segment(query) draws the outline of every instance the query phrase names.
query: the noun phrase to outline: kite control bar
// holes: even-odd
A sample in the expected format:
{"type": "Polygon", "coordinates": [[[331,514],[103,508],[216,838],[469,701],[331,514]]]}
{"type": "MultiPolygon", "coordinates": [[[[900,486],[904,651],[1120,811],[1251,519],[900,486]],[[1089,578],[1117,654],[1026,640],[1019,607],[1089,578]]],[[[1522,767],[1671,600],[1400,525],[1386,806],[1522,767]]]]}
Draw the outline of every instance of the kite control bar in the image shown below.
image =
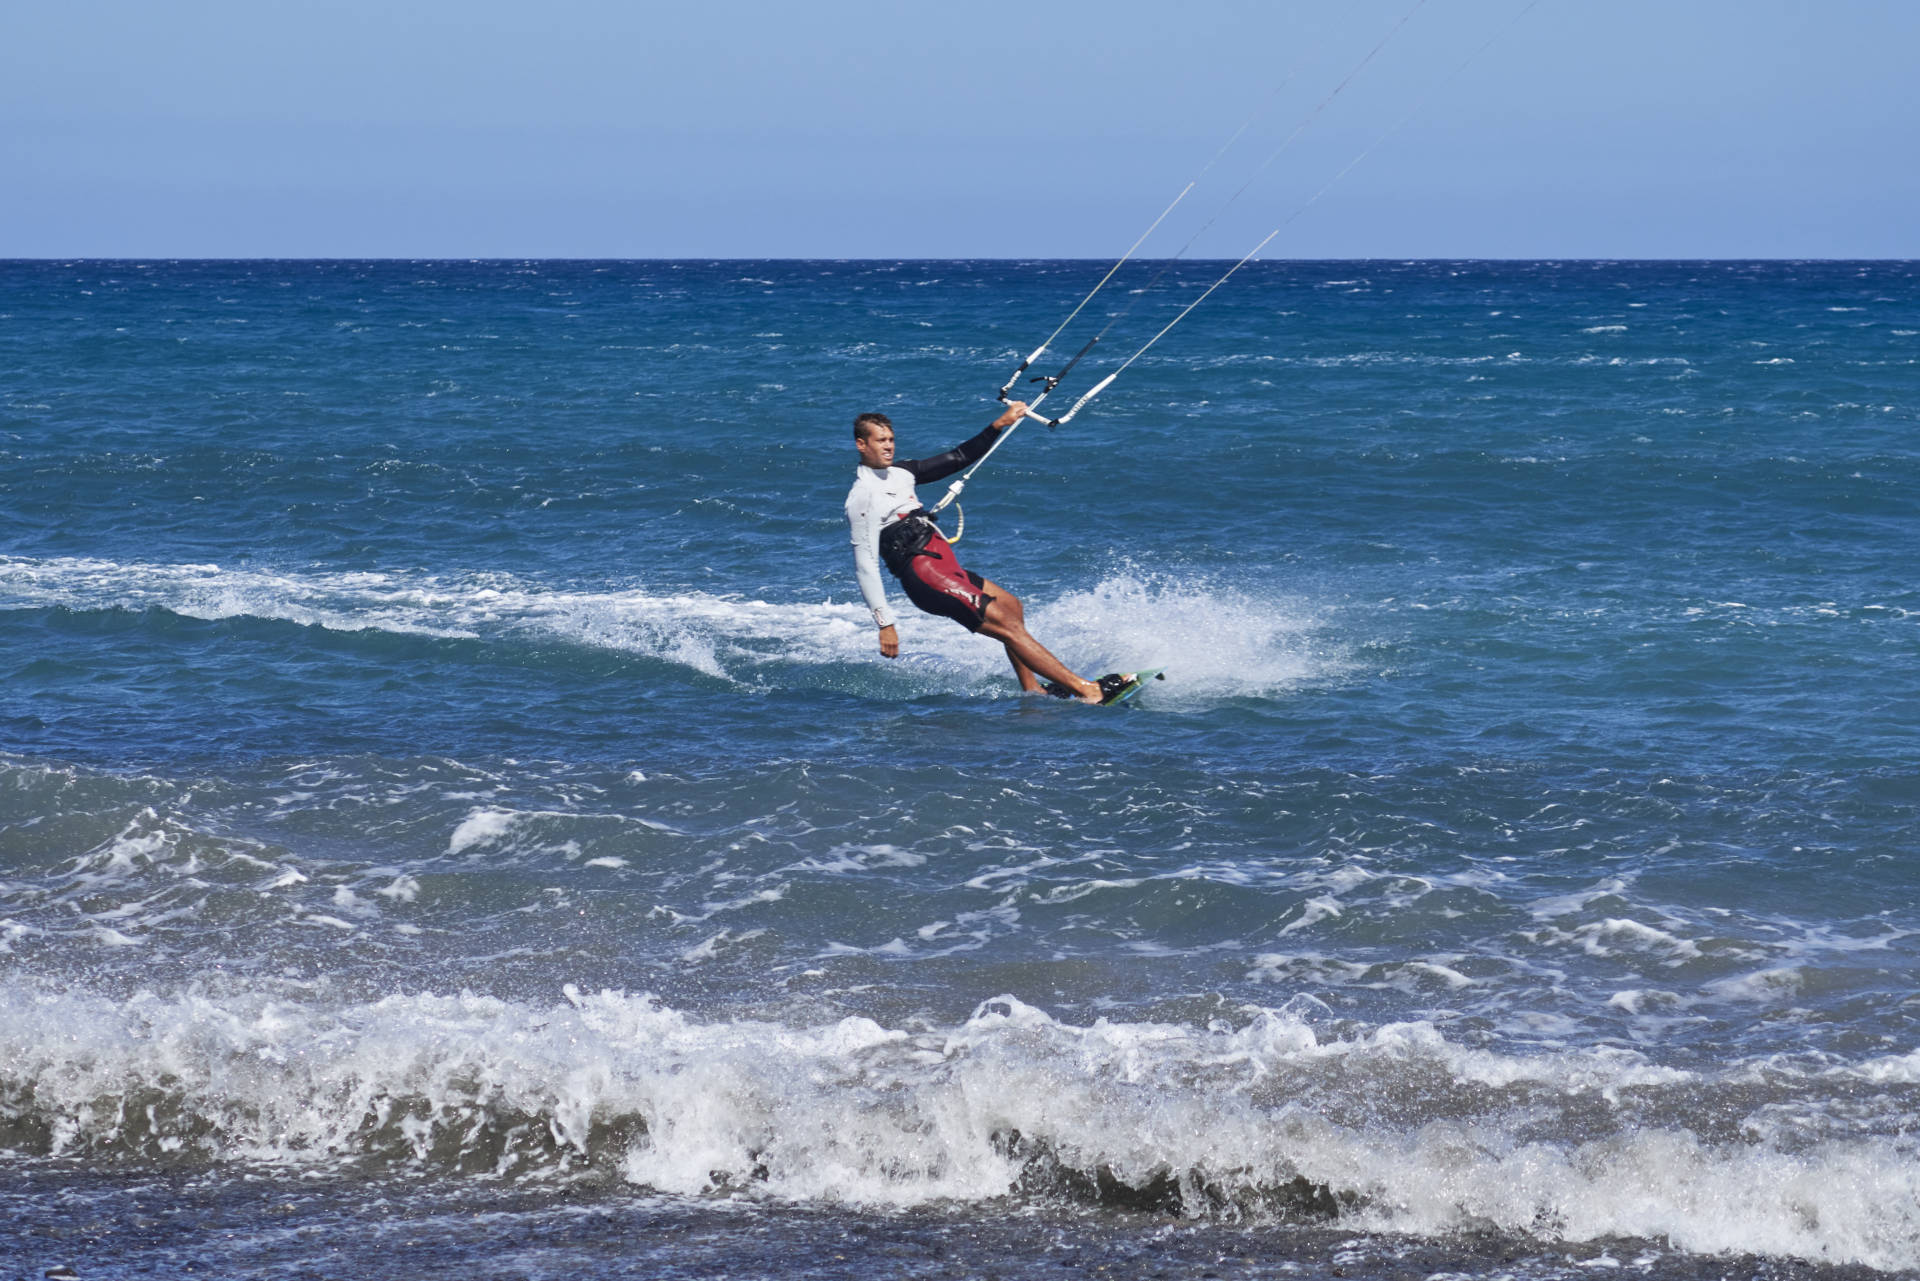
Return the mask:
{"type": "Polygon", "coordinates": [[[1050,429],[1063,425],[1080,412],[1082,408],[1113,382],[1118,375],[1118,371],[1107,376],[1076,400],[1066,413],[1056,419],[1047,420],[1050,429]]]}
{"type": "MultiPolygon", "coordinates": [[[[1087,355],[1100,340],[1099,335],[1088,341],[1055,375],[1043,375],[1030,378],[1027,382],[1044,384],[1041,393],[1032,403],[1037,404],[1039,399],[1052,392],[1082,358],[1087,355]]],[[[998,392],[998,399],[1004,403],[1010,400],[1009,394],[1018,382],[1020,377],[1047,348],[1043,345],[1022,362],[998,392]]]]}

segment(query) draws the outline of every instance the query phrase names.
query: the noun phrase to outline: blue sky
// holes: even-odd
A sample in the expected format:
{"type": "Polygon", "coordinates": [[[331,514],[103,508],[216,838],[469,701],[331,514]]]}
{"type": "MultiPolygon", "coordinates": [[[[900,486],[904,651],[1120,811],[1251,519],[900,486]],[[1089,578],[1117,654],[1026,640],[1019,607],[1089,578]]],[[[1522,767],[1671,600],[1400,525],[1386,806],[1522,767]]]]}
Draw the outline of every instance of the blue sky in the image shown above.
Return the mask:
{"type": "Polygon", "coordinates": [[[1902,0],[1543,0],[1516,21],[1527,0],[1248,0],[875,3],[361,0],[11,0],[0,8],[0,256],[1114,257],[1257,107],[1266,108],[1143,252],[1171,253],[1212,216],[1193,254],[1233,258],[1285,221],[1266,257],[1920,257],[1919,5],[1902,0]],[[1411,9],[1398,33],[1271,166],[1254,171],[1411,9]],[[1366,158],[1302,213],[1309,197],[1370,146],[1366,158]]]}

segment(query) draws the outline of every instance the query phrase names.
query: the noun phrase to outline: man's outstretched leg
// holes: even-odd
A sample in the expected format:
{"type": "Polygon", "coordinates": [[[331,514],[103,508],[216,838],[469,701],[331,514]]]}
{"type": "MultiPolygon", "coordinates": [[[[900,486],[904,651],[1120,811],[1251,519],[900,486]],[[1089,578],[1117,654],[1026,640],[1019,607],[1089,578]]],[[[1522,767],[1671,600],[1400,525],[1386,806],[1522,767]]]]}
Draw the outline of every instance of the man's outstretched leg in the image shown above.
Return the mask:
{"type": "Polygon", "coordinates": [[[1098,705],[1103,695],[1097,684],[1079,677],[1030,635],[1024,624],[1024,609],[1019,599],[988,579],[982,587],[988,598],[979,632],[1002,642],[1022,688],[1030,692],[1039,692],[1043,687],[1039,678],[1058,683],[1073,691],[1081,701],[1098,705]]]}

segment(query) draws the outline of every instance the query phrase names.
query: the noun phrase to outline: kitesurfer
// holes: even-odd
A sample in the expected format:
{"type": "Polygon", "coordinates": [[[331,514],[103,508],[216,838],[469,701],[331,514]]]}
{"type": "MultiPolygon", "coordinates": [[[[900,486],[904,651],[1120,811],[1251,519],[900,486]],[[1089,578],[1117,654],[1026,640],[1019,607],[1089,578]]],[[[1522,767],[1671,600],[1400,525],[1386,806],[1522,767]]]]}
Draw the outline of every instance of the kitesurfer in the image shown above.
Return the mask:
{"type": "Polygon", "coordinates": [[[1092,682],[1076,675],[1026,631],[1022,602],[1003,587],[961,567],[953,550],[915,496],[915,486],[948,477],[982,457],[998,435],[1028,413],[1026,403],[1015,401],[981,433],[949,451],[922,459],[896,460],[894,429],[887,415],[863,412],[855,419],[854,434],[860,461],[846,504],[860,591],[878,626],[880,652],[889,659],[899,655],[898,634],[878,570],[883,560],[914,604],[924,612],[950,617],[972,631],[1002,642],[1022,689],[1099,704],[1124,689],[1132,678],[1116,674],[1092,682]]]}

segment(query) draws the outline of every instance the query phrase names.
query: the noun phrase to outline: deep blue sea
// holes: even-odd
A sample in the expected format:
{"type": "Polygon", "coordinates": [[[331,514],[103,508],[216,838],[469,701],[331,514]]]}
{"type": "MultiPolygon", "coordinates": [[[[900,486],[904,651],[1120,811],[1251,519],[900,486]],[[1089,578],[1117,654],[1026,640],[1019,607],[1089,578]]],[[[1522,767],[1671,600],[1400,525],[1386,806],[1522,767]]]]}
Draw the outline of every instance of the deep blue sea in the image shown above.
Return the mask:
{"type": "MultiPolygon", "coordinates": [[[[1920,1268],[1920,264],[1829,262],[1273,262],[1248,265],[1065,427],[1023,424],[967,486],[962,560],[1022,597],[1033,633],[1082,674],[1165,665],[1168,679],[1112,711],[1020,695],[997,645],[905,605],[899,659],[885,660],[855,586],[845,517],[855,412],[888,412],[905,458],[950,448],[995,415],[994,390],[1108,268],[1095,262],[112,262],[0,262],[0,1273],[281,1277],[1876,1276],[1920,1268]]],[[[1130,264],[1040,364],[1052,366],[1125,311],[1044,408],[1060,412],[1218,275],[1224,263],[1130,264]]]]}

